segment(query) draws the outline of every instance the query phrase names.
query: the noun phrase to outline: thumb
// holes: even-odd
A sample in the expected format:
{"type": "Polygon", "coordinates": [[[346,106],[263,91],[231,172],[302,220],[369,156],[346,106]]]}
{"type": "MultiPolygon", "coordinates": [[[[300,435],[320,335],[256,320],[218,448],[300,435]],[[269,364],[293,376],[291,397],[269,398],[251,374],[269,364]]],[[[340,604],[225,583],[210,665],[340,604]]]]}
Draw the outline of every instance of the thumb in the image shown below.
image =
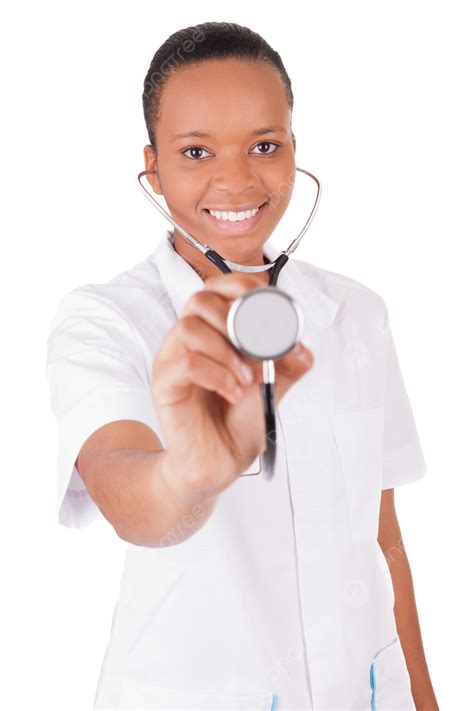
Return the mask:
{"type": "Polygon", "coordinates": [[[275,377],[277,385],[277,400],[279,401],[291,386],[311,369],[314,363],[314,357],[311,351],[300,341],[289,354],[283,358],[275,362],[275,377]]]}
{"type": "MultiPolygon", "coordinates": [[[[314,363],[314,357],[311,351],[300,341],[287,355],[275,362],[276,398],[279,401],[291,386],[307,372],[310,370],[314,363]]],[[[242,357],[245,363],[250,367],[254,374],[254,382],[262,383],[262,364],[243,356],[242,357]]]]}

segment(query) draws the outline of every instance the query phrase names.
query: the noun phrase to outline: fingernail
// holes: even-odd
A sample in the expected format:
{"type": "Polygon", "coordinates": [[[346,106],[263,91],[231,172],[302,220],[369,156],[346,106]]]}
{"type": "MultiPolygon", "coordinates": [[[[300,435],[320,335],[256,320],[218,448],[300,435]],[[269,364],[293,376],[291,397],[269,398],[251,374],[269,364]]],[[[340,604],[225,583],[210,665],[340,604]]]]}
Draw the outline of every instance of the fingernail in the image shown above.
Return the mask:
{"type": "Polygon", "coordinates": [[[311,354],[301,345],[300,349],[297,352],[297,356],[301,362],[309,363],[311,360],[311,354]]]}
{"type": "Polygon", "coordinates": [[[253,379],[253,372],[251,368],[246,364],[244,362],[240,362],[239,366],[242,374],[245,380],[248,384],[252,383],[253,379]]]}

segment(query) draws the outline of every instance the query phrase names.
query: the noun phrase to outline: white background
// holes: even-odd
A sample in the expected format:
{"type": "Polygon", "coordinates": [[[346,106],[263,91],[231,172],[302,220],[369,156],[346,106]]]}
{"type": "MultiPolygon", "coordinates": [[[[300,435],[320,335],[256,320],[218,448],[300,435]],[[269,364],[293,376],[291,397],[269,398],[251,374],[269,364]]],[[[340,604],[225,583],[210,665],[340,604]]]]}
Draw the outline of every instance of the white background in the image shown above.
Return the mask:
{"type": "MultiPolygon", "coordinates": [[[[441,709],[464,709],[472,705],[472,616],[473,340],[472,258],[473,228],[473,28],[470,2],[338,1],[305,4],[110,2],[52,3],[16,3],[1,17],[2,179],[2,365],[3,423],[1,515],[2,537],[1,671],[0,706],[10,709],[44,708],[73,711],[91,709],[118,591],[125,544],[103,518],[84,530],[69,530],[58,524],[56,508],[56,433],[45,376],[46,342],[50,319],[59,297],[80,284],[107,280],[151,254],[168,224],[140,193],[135,176],[143,167],[142,149],[147,140],[141,105],[142,83],[155,50],[174,31],[204,21],[233,21],[256,29],[281,55],[293,83],[297,165],[316,173],[324,186],[319,210],[297,256],[357,280],[379,293],[386,301],[407,391],[410,397],[428,470],[423,480],[395,490],[397,511],[413,575],[425,650],[441,709]]],[[[277,246],[286,247],[300,225],[292,222],[277,246]]]]}

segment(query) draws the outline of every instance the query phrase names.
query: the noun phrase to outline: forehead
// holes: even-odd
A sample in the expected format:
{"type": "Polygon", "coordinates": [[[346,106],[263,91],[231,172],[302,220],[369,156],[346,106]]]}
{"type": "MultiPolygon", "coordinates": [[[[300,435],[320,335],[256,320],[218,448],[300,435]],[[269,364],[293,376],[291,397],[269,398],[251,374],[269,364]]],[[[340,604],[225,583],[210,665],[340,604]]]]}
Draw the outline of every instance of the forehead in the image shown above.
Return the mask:
{"type": "Polygon", "coordinates": [[[161,100],[159,131],[169,136],[192,129],[207,131],[218,137],[236,131],[240,134],[254,130],[256,126],[277,123],[290,129],[290,109],[284,85],[276,70],[262,62],[253,62],[246,60],[231,59],[207,61],[178,70],[170,76],[166,82],[161,100]]]}

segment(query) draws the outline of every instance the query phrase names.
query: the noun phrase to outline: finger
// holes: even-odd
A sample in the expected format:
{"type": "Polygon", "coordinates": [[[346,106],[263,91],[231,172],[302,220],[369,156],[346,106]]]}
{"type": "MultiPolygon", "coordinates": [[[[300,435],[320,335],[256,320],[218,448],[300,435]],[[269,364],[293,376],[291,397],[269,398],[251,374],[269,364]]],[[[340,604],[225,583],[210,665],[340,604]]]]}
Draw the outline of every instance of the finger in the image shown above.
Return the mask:
{"type": "Polygon", "coordinates": [[[275,362],[275,368],[284,375],[290,376],[294,374],[308,370],[311,368],[314,362],[314,356],[310,349],[300,340],[291,351],[287,355],[275,362]]]}
{"type": "Polygon", "coordinates": [[[277,401],[279,401],[291,386],[294,383],[313,367],[314,361],[314,357],[312,353],[301,341],[292,351],[283,358],[275,362],[275,377],[277,384],[277,401]]]}
{"type": "Polygon", "coordinates": [[[159,356],[155,358],[153,365],[153,383],[152,388],[154,404],[163,406],[176,404],[188,397],[193,386],[198,386],[204,389],[218,394],[233,404],[237,402],[243,396],[243,391],[238,381],[229,369],[224,367],[201,353],[192,351],[186,351],[177,358],[170,360],[162,360],[159,356]]]}
{"type": "MultiPolygon", "coordinates": [[[[194,314],[198,315],[221,333],[229,341],[229,336],[227,328],[227,317],[233,301],[251,289],[261,287],[261,281],[254,274],[237,274],[215,275],[206,280],[204,289],[195,293],[186,304],[180,316],[194,314]]],[[[255,378],[261,370],[260,363],[240,353],[240,357],[252,371],[255,378]]]]}
{"type": "Polygon", "coordinates": [[[187,303],[181,313],[180,319],[193,315],[199,317],[224,336],[228,338],[227,327],[227,318],[230,306],[229,302],[220,295],[210,291],[202,290],[195,293],[187,303]]]}
{"type": "MultiPolygon", "coordinates": [[[[202,290],[195,293],[188,302],[181,313],[181,319],[186,315],[194,315],[198,316],[216,330],[231,344],[227,328],[227,318],[232,302],[225,299],[221,294],[211,291],[202,290]]],[[[248,358],[238,350],[241,359],[252,371],[255,377],[260,372],[261,368],[260,363],[248,358]]],[[[165,351],[167,358],[169,352],[165,351]]]]}
{"type": "Polygon", "coordinates": [[[188,315],[180,318],[176,325],[178,335],[188,350],[199,352],[233,372],[235,378],[239,380],[244,387],[253,381],[253,372],[241,359],[237,350],[226,338],[198,316],[194,315],[188,315]]]}

